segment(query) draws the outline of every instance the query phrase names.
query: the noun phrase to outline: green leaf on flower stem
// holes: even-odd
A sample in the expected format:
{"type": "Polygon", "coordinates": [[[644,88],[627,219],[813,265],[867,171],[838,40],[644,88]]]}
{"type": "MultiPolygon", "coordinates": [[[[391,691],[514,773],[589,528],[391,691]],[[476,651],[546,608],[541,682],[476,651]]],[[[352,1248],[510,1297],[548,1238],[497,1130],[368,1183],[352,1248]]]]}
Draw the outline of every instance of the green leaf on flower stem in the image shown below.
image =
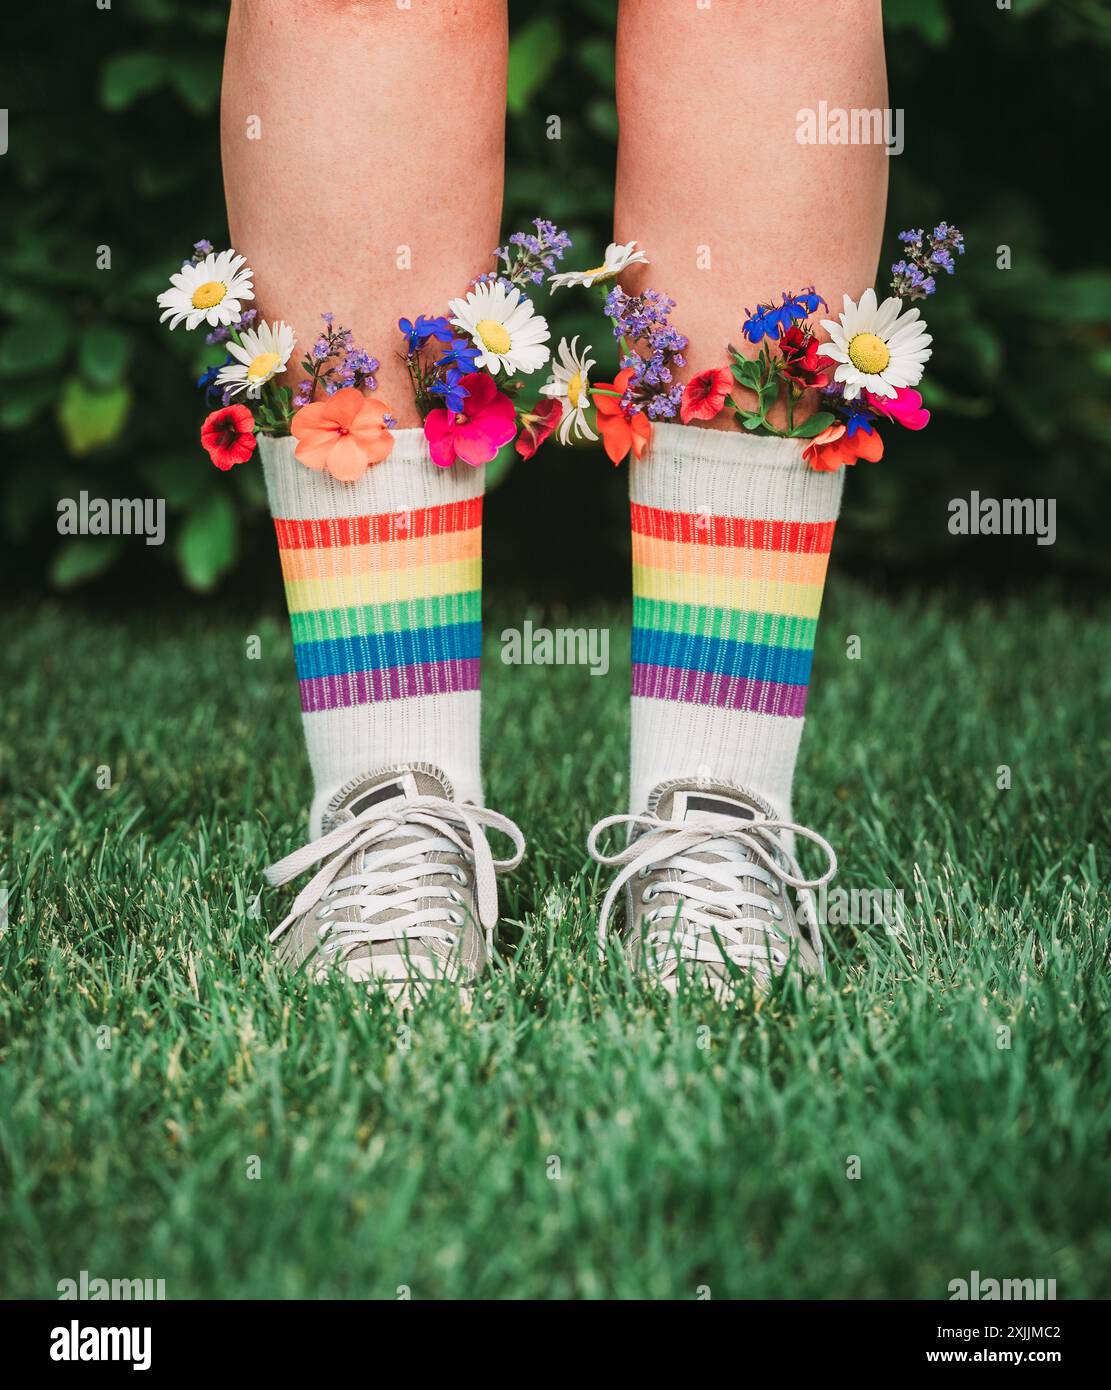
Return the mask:
{"type": "Polygon", "coordinates": [[[758,429],[766,423],[763,415],[759,413],[746,413],[741,414],[742,422],[745,428],[750,431],[758,429]]]}
{"type": "Polygon", "coordinates": [[[830,412],[818,412],[790,431],[790,437],[801,438],[813,438],[834,423],[835,416],[830,412]]]}
{"type": "Polygon", "coordinates": [[[740,384],[754,390],[758,390],[761,382],[761,375],[758,362],[742,358],[734,362],[731,369],[735,380],[740,384]]]}
{"type": "Polygon", "coordinates": [[[105,63],[100,75],[101,104],[109,111],[122,111],[140,98],[149,94],[163,84],[169,74],[168,65],[162,55],[148,52],[132,52],[115,55],[105,63]]]}
{"type": "Polygon", "coordinates": [[[95,387],[107,387],[115,385],[124,374],[130,358],[131,340],[123,330],[107,324],[93,324],[86,328],[80,339],[78,355],[78,365],[86,380],[95,387]]]}
{"type": "Polygon", "coordinates": [[[512,115],[524,115],[535,91],[542,84],[561,56],[563,44],[561,28],[552,15],[541,15],[528,24],[512,38],[509,48],[509,66],[507,84],[507,108],[512,115]]]}
{"type": "Polygon", "coordinates": [[[177,557],[182,574],[189,586],[201,592],[211,590],[220,578],[234,563],[238,550],[238,528],[235,510],[225,491],[213,489],[208,498],[192,509],[187,516],[176,546],[177,557]]]}
{"type": "Polygon", "coordinates": [[[75,455],[82,455],[117,438],[125,425],[131,402],[131,392],[123,385],[107,390],[91,390],[77,377],[69,377],[63,386],[57,409],[58,424],[69,452],[75,455]]]}
{"type": "Polygon", "coordinates": [[[59,589],[66,589],[97,577],[109,569],[119,553],[120,545],[118,538],[103,537],[96,539],[76,539],[66,542],[52,557],[49,568],[50,582],[59,589]]]}

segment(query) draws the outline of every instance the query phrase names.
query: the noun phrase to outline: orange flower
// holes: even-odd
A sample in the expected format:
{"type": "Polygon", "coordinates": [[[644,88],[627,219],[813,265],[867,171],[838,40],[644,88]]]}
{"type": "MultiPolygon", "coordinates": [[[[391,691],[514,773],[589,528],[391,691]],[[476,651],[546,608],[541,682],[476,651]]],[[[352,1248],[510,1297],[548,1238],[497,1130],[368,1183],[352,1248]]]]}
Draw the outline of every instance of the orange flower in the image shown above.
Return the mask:
{"type": "Polygon", "coordinates": [[[638,411],[628,418],[621,407],[621,399],[632,376],[633,368],[626,368],[618,373],[613,383],[600,383],[593,387],[592,394],[596,407],[598,428],[601,432],[606,453],[616,467],[631,450],[639,461],[651,437],[651,424],[644,412],[638,411]]]}
{"type": "Polygon", "coordinates": [[[305,405],[294,414],[290,429],[298,443],[294,454],[302,464],[315,471],[326,470],[341,481],[353,482],[363,475],[370,465],[384,460],[392,450],[395,439],[384,424],[388,411],[382,402],[373,398],[365,398],[356,387],[346,387],[320,401],[305,405]]]}
{"type": "Polygon", "coordinates": [[[861,426],[850,437],[844,424],[836,423],[825,430],[808,443],[803,451],[803,459],[814,469],[820,471],[835,471],[842,466],[854,464],[861,458],[874,463],[883,457],[883,443],[878,431],[874,428],[870,433],[861,426]]]}

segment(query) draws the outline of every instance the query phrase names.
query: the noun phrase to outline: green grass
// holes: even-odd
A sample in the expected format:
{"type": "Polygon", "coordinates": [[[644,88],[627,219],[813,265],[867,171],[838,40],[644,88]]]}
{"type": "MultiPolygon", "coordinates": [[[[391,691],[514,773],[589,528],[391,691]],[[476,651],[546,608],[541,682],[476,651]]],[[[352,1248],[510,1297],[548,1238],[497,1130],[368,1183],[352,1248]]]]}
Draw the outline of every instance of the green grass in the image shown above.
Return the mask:
{"type": "Polygon", "coordinates": [[[948,1280],[968,1275],[1057,1278],[1059,1297],[1111,1295],[1109,1057],[1107,657],[1111,610],[1085,615],[1038,599],[1001,608],[909,599],[894,604],[835,583],[823,621],[795,810],[837,845],[844,886],[905,891],[905,936],[862,925],[830,928],[828,987],[721,1015],[699,997],[664,1000],[591,951],[593,915],[605,884],[582,847],[593,819],[623,808],[627,648],[623,614],[576,615],[613,628],[614,668],[605,679],[578,668],[502,668],[493,635],[525,615],[504,603],[493,618],[484,696],[488,802],[518,819],[531,844],[525,868],[504,890],[499,964],[470,1015],[441,999],[419,1011],[408,1037],[355,988],[294,982],[271,962],[265,930],[283,914],[288,893],[263,892],[261,919],[249,911],[265,865],[301,842],[307,785],[285,620],[188,619],[158,630],[47,610],[2,621],[6,669],[0,726],[11,827],[11,926],[0,942],[0,1240],[3,1295],[52,1296],[61,1277],[164,1277],[169,1297],[236,1296],[487,1297],[719,1297],[945,1297],[948,1280]],[[244,658],[250,633],[262,636],[262,659],[244,658]],[[848,635],[861,637],[861,660],[846,659],[848,635]],[[997,767],[1006,764],[1014,785],[997,790],[997,767]]]}

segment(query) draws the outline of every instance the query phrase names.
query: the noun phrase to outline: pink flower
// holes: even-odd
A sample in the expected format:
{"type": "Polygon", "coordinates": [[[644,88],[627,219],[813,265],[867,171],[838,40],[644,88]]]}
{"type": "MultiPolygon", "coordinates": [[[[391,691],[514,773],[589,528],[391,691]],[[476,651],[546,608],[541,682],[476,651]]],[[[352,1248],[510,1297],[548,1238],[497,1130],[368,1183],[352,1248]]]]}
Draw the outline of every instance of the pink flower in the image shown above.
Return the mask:
{"type": "Polygon", "coordinates": [[[928,424],[930,417],[930,412],[922,407],[922,397],[918,391],[908,387],[898,388],[894,398],[879,397],[867,391],[863,393],[870,408],[878,414],[890,418],[909,430],[920,430],[928,424]]]}
{"type": "Polygon", "coordinates": [[[516,418],[512,399],[498,391],[492,378],[486,373],[474,372],[463,377],[461,384],[468,393],[460,413],[443,408],[434,409],[427,416],[424,429],[433,461],[440,467],[450,467],[457,458],[475,467],[492,460],[500,448],[515,436],[516,418]]]}

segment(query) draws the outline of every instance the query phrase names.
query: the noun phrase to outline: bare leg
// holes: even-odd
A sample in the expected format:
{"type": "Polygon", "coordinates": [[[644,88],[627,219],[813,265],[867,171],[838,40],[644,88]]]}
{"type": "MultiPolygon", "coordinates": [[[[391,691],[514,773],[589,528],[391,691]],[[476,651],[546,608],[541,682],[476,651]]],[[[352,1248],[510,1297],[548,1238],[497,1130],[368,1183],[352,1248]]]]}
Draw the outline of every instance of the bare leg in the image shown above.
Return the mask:
{"type": "Polygon", "coordinates": [[[400,9],[395,0],[313,0],[276,4],[269,0],[232,0],[222,94],[222,141],[226,196],[233,244],[252,264],[261,313],[290,322],[298,336],[298,358],[316,335],[323,310],[354,331],[356,341],[381,360],[379,392],[403,427],[419,424],[405,370],[397,357],[399,316],[442,312],[447,300],[486,268],[499,233],[502,194],[507,25],[505,0],[468,0],[467,5],[419,4],[400,9]],[[450,74],[455,89],[467,92],[465,110],[434,90],[441,74],[450,74]],[[258,138],[251,138],[250,117],[258,117],[258,138]]]}
{"type": "MultiPolygon", "coordinates": [[[[622,279],[630,291],[650,284],[669,293],[678,303],[672,320],[690,339],[689,372],[724,364],[726,343],[739,345],[743,308],[812,284],[837,308],[845,291],[856,298],[875,277],[885,208],[888,157],[880,145],[800,144],[795,137],[802,108],[884,108],[887,102],[880,0],[712,0],[708,8],[698,8],[693,0],[621,0],[617,55],[618,99],[621,128],[614,233],[619,242],[637,238],[651,260],[622,279]]],[[[723,413],[715,424],[733,428],[732,416],[723,413]]]]}

